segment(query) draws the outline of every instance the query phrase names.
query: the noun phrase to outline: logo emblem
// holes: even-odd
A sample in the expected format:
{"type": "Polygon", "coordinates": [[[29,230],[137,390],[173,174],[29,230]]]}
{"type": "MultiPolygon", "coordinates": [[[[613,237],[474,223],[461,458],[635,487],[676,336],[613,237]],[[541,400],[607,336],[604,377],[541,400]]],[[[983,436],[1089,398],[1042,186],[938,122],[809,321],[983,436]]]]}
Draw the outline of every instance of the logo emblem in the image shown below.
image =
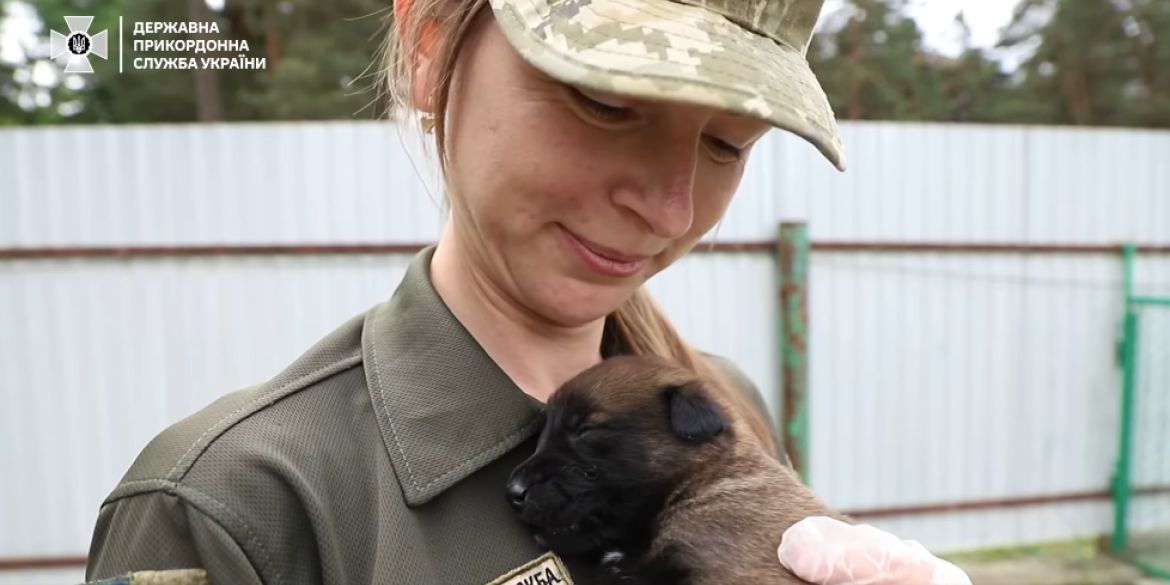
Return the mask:
{"type": "Polygon", "coordinates": [[[106,60],[108,52],[108,31],[104,30],[92,36],[87,32],[94,17],[90,16],[64,16],[70,32],[68,36],[62,34],[55,30],[51,31],[50,46],[50,58],[56,60],[62,57],[68,59],[64,72],[69,73],[94,73],[89,58],[90,53],[106,60]]]}

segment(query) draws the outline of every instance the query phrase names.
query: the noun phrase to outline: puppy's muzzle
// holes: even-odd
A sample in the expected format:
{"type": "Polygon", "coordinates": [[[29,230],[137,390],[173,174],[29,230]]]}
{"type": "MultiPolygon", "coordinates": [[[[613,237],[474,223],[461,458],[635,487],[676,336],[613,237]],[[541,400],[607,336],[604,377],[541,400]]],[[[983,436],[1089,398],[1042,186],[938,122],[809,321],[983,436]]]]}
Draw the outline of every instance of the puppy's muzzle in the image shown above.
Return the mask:
{"type": "Polygon", "coordinates": [[[521,474],[514,473],[507,483],[506,488],[507,499],[512,507],[518,511],[522,509],[526,501],[529,485],[527,479],[521,474]]]}

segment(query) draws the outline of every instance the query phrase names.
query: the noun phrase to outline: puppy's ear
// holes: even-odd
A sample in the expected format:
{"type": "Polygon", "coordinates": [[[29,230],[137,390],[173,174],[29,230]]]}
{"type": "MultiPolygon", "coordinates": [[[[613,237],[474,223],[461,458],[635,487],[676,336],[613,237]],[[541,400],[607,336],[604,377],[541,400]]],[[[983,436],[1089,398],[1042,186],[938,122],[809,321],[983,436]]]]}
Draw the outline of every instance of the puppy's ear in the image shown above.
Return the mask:
{"type": "Polygon", "coordinates": [[[668,402],[671,428],[675,435],[687,441],[705,442],[710,440],[726,430],[731,425],[726,415],[718,405],[708,397],[706,388],[699,382],[695,381],[681,385],[666,387],[665,396],[668,402]]]}

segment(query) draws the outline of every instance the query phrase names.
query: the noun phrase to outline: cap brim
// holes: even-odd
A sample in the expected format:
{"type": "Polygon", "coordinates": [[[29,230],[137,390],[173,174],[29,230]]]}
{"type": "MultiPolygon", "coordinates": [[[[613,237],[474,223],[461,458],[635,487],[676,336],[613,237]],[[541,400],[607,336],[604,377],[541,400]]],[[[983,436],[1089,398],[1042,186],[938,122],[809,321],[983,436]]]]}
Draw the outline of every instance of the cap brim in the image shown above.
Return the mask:
{"type": "Polygon", "coordinates": [[[548,0],[490,0],[499,27],[515,49],[535,67],[564,82],[649,99],[677,101],[719,108],[759,119],[803,138],[816,147],[838,170],[845,171],[845,157],[835,118],[823,89],[802,53],[753,33],[709,10],[666,0],[555,0],[551,7],[548,0]]]}

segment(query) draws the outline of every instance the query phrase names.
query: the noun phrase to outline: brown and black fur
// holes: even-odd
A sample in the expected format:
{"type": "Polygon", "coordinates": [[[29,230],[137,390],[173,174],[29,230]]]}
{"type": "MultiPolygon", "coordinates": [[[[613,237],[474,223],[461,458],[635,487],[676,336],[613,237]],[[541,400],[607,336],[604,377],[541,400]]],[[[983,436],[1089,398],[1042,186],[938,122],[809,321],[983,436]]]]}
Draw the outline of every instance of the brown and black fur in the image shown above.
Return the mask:
{"type": "Polygon", "coordinates": [[[666,359],[642,356],[618,356],[586,370],[559,388],[548,400],[545,423],[534,454],[514,470],[506,491],[521,520],[531,528],[537,541],[563,556],[582,556],[604,566],[603,578],[616,585],[792,585],[804,583],[781,565],[776,553],[785,529],[807,516],[825,515],[849,522],[818,499],[787,466],[768,454],[720,396],[688,370],[666,359]]]}

